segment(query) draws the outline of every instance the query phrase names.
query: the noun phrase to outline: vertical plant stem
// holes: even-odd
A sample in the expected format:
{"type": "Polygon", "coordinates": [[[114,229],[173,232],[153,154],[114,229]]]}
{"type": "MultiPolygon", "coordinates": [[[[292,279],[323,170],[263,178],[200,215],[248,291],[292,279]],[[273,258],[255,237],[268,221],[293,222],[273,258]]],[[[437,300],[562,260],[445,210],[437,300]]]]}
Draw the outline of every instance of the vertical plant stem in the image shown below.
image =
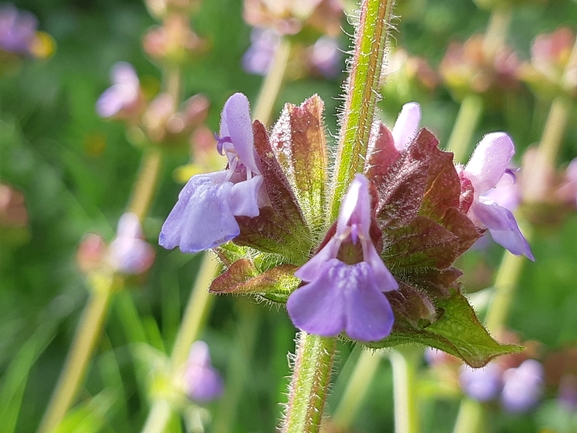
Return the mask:
{"type": "Polygon", "coordinates": [[[260,90],[256,106],[253,112],[254,119],[257,119],[265,125],[269,124],[275,102],[282,86],[291,49],[291,44],[286,38],[282,38],[279,45],[276,50],[271,66],[265,78],[260,90]]]}
{"type": "Polygon", "coordinates": [[[398,349],[391,350],[390,358],[393,370],[394,403],[395,427],[395,433],[419,433],[419,424],[416,391],[416,374],[421,353],[420,349],[412,347],[406,347],[398,349]]]}
{"type": "Polygon", "coordinates": [[[556,160],[567,124],[572,105],[572,101],[567,96],[558,96],[552,103],[540,143],[538,149],[538,157],[531,168],[532,173],[527,178],[523,191],[527,202],[541,201],[546,198],[550,184],[548,178],[554,169],[556,160]]]}
{"type": "Polygon", "coordinates": [[[337,217],[341,198],[349,185],[355,173],[363,172],[369,137],[373,122],[383,69],[383,61],[393,7],[393,0],[362,0],[361,7],[360,21],[355,33],[354,52],[347,84],[346,96],[341,125],[334,177],[334,186],[329,205],[329,218],[332,222],[337,217]]]}
{"type": "Polygon", "coordinates": [[[208,291],[208,287],[217,274],[220,266],[216,259],[209,253],[205,253],[190,297],[184,314],[182,322],[173,347],[171,359],[174,368],[176,369],[182,366],[188,358],[189,351],[192,344],[198,337],[203,326],[208,316],[214,298],[208,291]]]}
{"type": "Polygon", "coordinates": [[[511,20],[512,14],[512,8],[506,4],[493,7],[489,23],[485,32],[483,44],[483,49],[486,59],[493,59],[499,48],[505,44],[506,38],[511,20]]]}
{"type": "Polygon", "coordinates": [[[148,212],[150,206],[157,186],[161,171],[162,165],[162,154],[160,150],[155,148],[148,148],[145,152],[140,166],[132,196],[128,205],[128,210],[137,215],[141,222],[148,212]]]}
{"type": "MultiPolygon", "coordinates": [[[[506,251],[503,258],[495,279],[495,292],[493,300],[488,310],[485,323],[488,330],[497,335],[502,331],[506,324],[506,320],[508,316],[515,292],[524,265],[527,260],[524,256],[516,256],[506,251]]],[[[530,241],[533,233],[529,226],[523,228],[526,239],[530,241]]]]}
{"type": "MultiPolygon", "coordinates": [[[[188,357],[189,351],[192,344],[197,338],[208,315],[213,298],[208,291],[208,287],[217,274],[219,265],[215,258],[209,254],[205,254],[193,288],[172,350],[171,363],[172,374],[177,375],[181,374],[188,357]]],[[[161,396],[156,398],[153,403],[142,431],[144,433],[164,433],[173,412],[169,402],[161,396]]]]}
{"type": "Polygon", "coordinates": [[[227,366],[227,385],[224,394],[219,403],[219,406],[214,418],[214,423],[211,430],[212,433],[228,433],[234,430],[239,400],[243,398],[243,387],[247,381],[252,363],[251,359],[256,343],[258,331],[259,316],[255,306],[252,300],[239,300],[236,305],[239,312],[239,322],[238,335],[235,346],[232,353],[227,366]]]}
{"type": "Polygon", "coordinates": [[[481,403],[466,397],[461,403],[457,419],[452,433],[484,433],[487,432],[483,429],[485,416],[485,412],[484,407],[481,403]]]}
{"type": "Polygon", "coordinates": [[[289,391],[289,396],[282,428],[282,433],[314,433],[319,431],[326,399],[336,347],[336,339],[317,336],[301,331],[297,336],[297,345],[293,369],[293,373],[289,391]]]}
{"type": "Polygon", "coordinates": [[[92,289],[90,298],[84,310],[61,374],[57,384],[39,428],[39,433],[50,433],[56,430],[62,421],[72,402],[81,384],[94,348],[101,332],[112,292],[114,278],[112,274],[97,274],[92,276],[90,281],[92,289]]]}
{"type": "Polygon", "coordinates": [[[362,350],[357,361],[342,398],[332,417],[332,424],[337,428],[344,431],[349,430],[362,403],[372,383],[375,374],[380,364],[381,358],[379,354],[368,350],[362,350]]]}
{"type": "Polygon", "coordinates": [[[483,112],[483,101],[480,95],[474,94],[470,94],[465,97],[462,102],[452,131],[447,144],[447,150],[454,153],[454,162],[464,163],[468,154],[472,136],[483,112]]]}

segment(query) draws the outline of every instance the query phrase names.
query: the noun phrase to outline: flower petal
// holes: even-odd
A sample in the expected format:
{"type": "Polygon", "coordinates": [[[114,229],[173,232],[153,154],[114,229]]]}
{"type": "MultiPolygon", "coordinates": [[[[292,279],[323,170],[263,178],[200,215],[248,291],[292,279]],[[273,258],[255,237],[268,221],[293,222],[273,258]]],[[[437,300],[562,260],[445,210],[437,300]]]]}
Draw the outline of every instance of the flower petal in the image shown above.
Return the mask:
{"type": "Polygon", "coordinates": [[[398,116],[392,131],[392,134],[396,149],[400,151],[404,150],[418,133],[421,116],[420,104],[413,102],[404,104],[398,116]]]}
{"type": "Polygon", "coordinates": [[[382,339],[390,333],[394,321],[394,317],[389,303],[385,296],[379,291],[375,277],[370,266],[366,263],[362,262],[355,265],[347,265],[336,259],[330,259],[320,270],[316,279],[293,292],[287,301],[287,308],[294,325],[307,332],[323,336],[335,336],[344,330],[350,338],[363,341],[374,341],[382,339]]]}
{"type": "Polygon", "coordinates": [[[295,276],[300,279],[307,282],[315,280],[318,276],[322,268],[328,260],[335,258],[341,243],[333,237],[327,243],[324,247],[320,250],[307,262],[295,272],[295,276]]]}
{"type": "Polygon", "coordinates": [[[482,224],[488,228],[493,240],[508,250],[513,254],[518,255],[524,255],[534,262],[534,257],[527,241],[521,232],[514,216],[510,211],[494,202],[488,201],[484,202],[474,202],[470,209],[474,217],[478,219],[482,224]]]}
{"type": "Polygon", "coordinates": [[[170,249],[180,245],[181,251],[192,253],[208,249],[222,244],[238,236],[240,230],[228,203],[233,185],[229,182],[214,182],[227,173],[225,172],[218,172],[210,175],[197,175],[192,177],[180,193],[178,201],[166,220],[162,228],[159,239],[159,244],[165,248],[170,249]]]}
{"type": "Polygon", "coordinates": [[[351,224],[359,224],[359,232],[364,234],[367,239],[369,236],[371,213],[370,207],[369,184],[365,176],[357,173],[350,185],[348,190],[343,199],[339,213],[337,224],[336,236],[342,235],[351,224]]]}
{"type": "Polygon", "coordinates": [[[249,102],[246,96],[241,93],[235,93],[226,102],[222,113],[220,135],[222,137],[229,136],[240,160],[248,169],[255,173],[260,174],[259,170],[256,163],[254,142],[249,102]]]}
{"type": "Polygon", "coordinates": [[[232,214],[236,216],[243,216],[254,217],[258,216],[260,212],[258,202],[258,193],[263,181],[263,176],[258,175],[246,181],[239,182],[233,185],[228,201],[232,214]]]}
{"type": "Polygon", "coordinates": [[[515,152],[514,145],[510,137],[504,132],[486,134],[478,144],[470,160],[463,171],[466,177],[472,181],[475,192],[475,196],[478,197],[496,186],[508,167],[509,163],[515,152]]]}

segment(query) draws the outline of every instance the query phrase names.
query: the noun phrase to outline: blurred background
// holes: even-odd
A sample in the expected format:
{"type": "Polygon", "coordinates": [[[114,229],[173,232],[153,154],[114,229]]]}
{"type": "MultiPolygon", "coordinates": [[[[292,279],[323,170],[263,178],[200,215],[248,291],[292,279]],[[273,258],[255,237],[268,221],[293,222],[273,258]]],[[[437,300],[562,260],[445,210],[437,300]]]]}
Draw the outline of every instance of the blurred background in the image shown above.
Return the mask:
{"type": "MultiPolygon", "coordinates": [[[[177,62],[153,30],[163,22],[154,12],[157,2],[134,0],[17,0],[15,8],[34,14],[41,37],[36,50],[25,52],[0,45],[0,319],[0,419],[9,420],[6,431],[31,432],[37,429],[63,365],[90,290],[86,277],[96,246],[86,247],[88,233],[96,235],[107,245],[115,239],[118,220],[127,209],[143,156],[152,145],[164,153],[155,195],[142,225],[142,236],[155,250],[154,264],[124,280],[122,289],[113,295],[104,327],[74,406],[60,431],[140,432],[148,413],[155,382],[151,380],[151,365],[171,350],[201,258],[157,247],[158,232],[185,181],[199,167],[190,165],[191,158],[214,170],[223,166],[207,158],[204,149],[213,149],[212,131],[218,131],[221,106],[233,92],[244,92],[254,106],[278,36],[257,34],[241,0],[203,0],[187,13],[187,23],[194,32],[177,62]],[[110,71],[117,62],[130,62],[139,80],[139,94],[148,113],[135,122],[129,107],[96,109],[100,97],[111,85],[110,71]],[[179,63],[182,101],[199,94],[182,128],[175,131],[163,119],[163,107],[150,104],[163,88],[163,71],[173,63],[179,63]],[[142,343],[144,355],[134,357],[132,347],[142,343]]],[[[577,215],[577,175],[566,168],[577,155],[577,113],[571,104],[577,93],[570,83],[561,90],[545,86],[536,64],[550,61],[552,69],[567,59],[576,37],[577,5],[574,1],[515,2],[505,39],[511,51],[487,63],[472,44],[460,51],[455,45],[485,32],[493,12],[469,0],[407,0],[399,2],[386,86],[380,103],[385,124],[392,125],[403,103],[415,100],[421,104],[424,125],[447,144],[463,103],[477,108],[463,163],[483,134],[502,129],[514,137],[517,167],[529,147],[540,142],[553,100],[562,96],[569,107],[549,189],[523,209],[533,232],[531,244],[537,261],[524,265],[507,324],[518,342],[528,342],[529,356],[544,365],[542,394],[529,410],[509,414],[496,399],[485,404],[492,415],[489,427],[495,432],[577,431],[577,215]],[[563,27],[568,33],[564,55],[552,41],[542,58],[531,46],[538,34],[550,34],[563,27]]],[[[169,431],[273,432],[281,413],[289,373],[287,354],[293,350],[295,330],[283,309],[239,297],[217,297],[200,336],[209,345],[213,364],[223,377],[226,390],[221,398],[182,412],[191,418],[187,422],[173,421],[169,431]]],[[[272,112],[274,120],[285,102],[299,104],[315,92],[325,101],[327,133],[332,137],[337,133],[337,114],[352,21],[339,14],[334,23],[344,31],[292,36],[295,48],[272,112]]],[[[442,372],[423,361],[419,371],[422,432],[451,432],[465,390],[459,386],[457,367],[446,361],[442,372]]],[[[392,376],[389,362],[384,358],[352,424],[340,431],[393,432],[392,376]]],[[[458,265],[465,270],[464,285],[481,312],[504,251],[488,241],[466,255],[458,265]]],[[[338,406],[360,350],[341,343],[328,413],[338,406]]],[[[0,12],[0,40],[8,25],[0,12]]],[[[355,4],[342,5],[350,14],[355,4]]]]}

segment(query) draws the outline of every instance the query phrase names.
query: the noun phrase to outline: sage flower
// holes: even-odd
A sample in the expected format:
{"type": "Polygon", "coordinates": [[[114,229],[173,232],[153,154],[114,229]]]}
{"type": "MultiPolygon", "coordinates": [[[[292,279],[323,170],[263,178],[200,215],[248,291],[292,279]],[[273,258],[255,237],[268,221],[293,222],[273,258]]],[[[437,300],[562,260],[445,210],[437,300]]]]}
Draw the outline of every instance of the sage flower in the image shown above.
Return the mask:
{"type": "Polygon", "coordinates": [[[228,99],[223,109],[217,147],[219,152],[228,158],[228,167],[223,171],[193,176],[180,192],[178,201],[164,223],[159,238],[159,244],[170,250],[178,245],[183,252],[193,253],[215,247],[233,239],[240,234],[240,228],[234,216],[256,217],[260,214],[259,203],[263,201],[260,190],[264,179],[258,167],[248,101],[245,95],[236,93],[228,99]]]}
{"type": "Polygon", "coordinates": [[[507,208],[501,206],[489,198],[486,194],[493,189],[508,171],[510,161],[515,152],[514,145],[509,136],[502,132],[496,132],[484,136],[477,146],[470,160],[463,170],[461,174],[472,183],[474,190],[474,200],[469,210],[468,215],[474,223],[482,228],[487,228],[495,241],[515,255],[524,255],[534,261],[533,255],[527,241],[521,232],[514,216],[507,208]]]}
{"type": "Polygon", "coordinates": [[[352,339],[364,341],[375,341],[386,337],[391,331],[394,320],[393,312],[384,292],[398,289],[398,284],[381,259],[372,240],[372,215],[368,180],[364,176],[357,174],[342,202],[334,233],[312,259],[295,272],[295,276],[304,281],[304,285],[291,294],[287,302],[287,308],[294,325],[307,332],[323,336],[335,336],[344,331],[352,339]]]}

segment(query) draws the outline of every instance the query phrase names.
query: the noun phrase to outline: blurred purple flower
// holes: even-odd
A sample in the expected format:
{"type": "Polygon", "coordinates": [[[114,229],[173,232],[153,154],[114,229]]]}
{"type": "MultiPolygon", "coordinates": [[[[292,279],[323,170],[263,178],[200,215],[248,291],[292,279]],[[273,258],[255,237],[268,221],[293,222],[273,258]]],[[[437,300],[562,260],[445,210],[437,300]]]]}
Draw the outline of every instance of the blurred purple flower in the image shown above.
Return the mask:
{"type": "Polygon", "coordinates": [[[485,402],[494,399],[500,393],[503,386],[502,373],[501,367],[494,363],[489,363],[484,367],[475,369],[465,365],[462,366],[460,371],[459,380],[461,387],[466,394],[473,399],[478,401],[485,402]]]}
{"type": "Polygon", "coordinates": [[[26,11],[20,11],[10,4],[0,6],[0,49],[6,51],[18,54],[29,54],[31,46],[36,37],[37,19],[30,13],[26,11]]]}
{"type": "Polygon", "coordinates": [[[335,38],[327,36],[321,36],[308,51],[309,53],[309,60],[311,67],[325,77],[330,78],[337,76],[342,68],[341,64],[342,54],[338,44],[338,40],[335,38]]]}
{"type": "Polygon", "coordinates": [[[506,411],[513,413],[520,413],[528,411],[536,405],[540,399],[543,393],[544,370],[540,362],[532,359],[528,359],[522,363],[519,367],[506,370],[504,373],[504,385],[501,397],[502,404],[506,411]]]}
{"type": "Polygon", "coordinates": [[[266,75],[271,65],[276,50],[280,43],[281,39],[280,35],[272,29],[259,27],[254,27],[251,32],[251,45],[242,58],[243,69],[249,73],[261,75],[266,75]]]}
{"type": "Polygon", "coordinates": [[[500,132],[485,135],[476,148],[470,160],[463,170],[462,175],[471,181],[474,188],[475,199],[469,210],[469,216],[475,224],[488,229],[494,240],[512,253],[518,255],[524,255],[534,261],[530,246],[518,227],[516,220],[511,211],[497,203],[485,194],[496,187],[498,183],[507,172],[510,161],[515,152],[513,142],[507,134],[500,132]]]}
{"type": "Polygon", "coordinates": [[[238,236],[241,230],[234,216],[256,217],[260,214],[259,205],[263,199],[261,189],[263,178],[257,165],[248,98],[240,93],[236,93],[227,100],[222,113],[218,151],[228,157],[228,166],[226,170],[207,174],[194,175],[180,192],[178,201],[166,220],[160,233],[159,244],[165,248],[170,249],[180,246],[181,251],[192,253],[218,246],[238,236]]]}
{"type": "Polygon", "coordinates": [[[294,274],[306,283],[290,295],[287,304],[288,312],[295,326],[307,332],[323,336],[335,336],[344,331],[350,338],[363,341],[375,341],[386,337],[391,331],[394,320],[393,312],[384,292],[398,289],[398,284],[381,259],[371,239],[371,206],[368,180],[362,175],[357,174],[342,201],[335,232],[321,250],[294,274]]]}
{"type": "Polygon", "coordinates": [[[223,382],[219,373],[211,364],[211,360],[208,345],[203,341],[200,340],[193,343],[185,369],[184,378],[184,383],[185,391],[190,399],[200,403],[207,403],[219,397],[223,391],[223,382]]]}
{"type": "Polygon", "coordinates": [[[144,272],[150,268],[154,260],[155,254],[154,250],[142,237],[142,232],[140,222],[137,216],[132,213],[126,213],[121,216],[118,224],[117,235],[108,248],[108,258],[113,268],[122,273],[129,274],[139,274],[144,272]]]}
{"type": "Polygon", "coordinates": [[[105,91],[99,98],[96,104],[96,110],[99,116],[104,117],[111,117],[120,114],[124,111],[130,111],[137,106],[140,100],[140,83],[137,75],[132,65],[126,62],[119,62],[113,65],[111,72],[111,80],[113,85],[105,91]]]}
{"type": "Polygon", "coordinates": [[[395,146],[398,151],[402,151],[408,146],[418,133],[421,116],[421,109],[419,104],[415,102],[411,102],[403,105],[391,133],[394,141],[395,146]]]}

